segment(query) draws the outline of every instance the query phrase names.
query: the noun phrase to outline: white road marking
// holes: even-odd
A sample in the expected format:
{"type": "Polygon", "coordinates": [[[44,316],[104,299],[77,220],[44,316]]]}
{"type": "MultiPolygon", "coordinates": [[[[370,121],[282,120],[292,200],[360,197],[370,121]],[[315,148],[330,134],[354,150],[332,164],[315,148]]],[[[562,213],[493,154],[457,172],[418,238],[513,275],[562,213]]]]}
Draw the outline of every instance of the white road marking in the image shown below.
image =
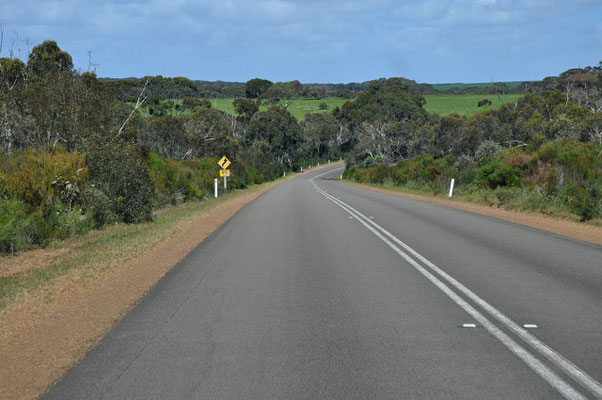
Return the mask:
{"type": "Polygon", "coordinates": [[[314,179],[334,170],[331,170],[318,175],[311,179],[312,185],[325,197],[332,201],[353,216],[367,228],[407,261],[479,322],[495,337],[530,366],[535,371],[567,398],[572,399],[585,399],[582,395],[576,391],[556,374],[514,341],[466,302],[441,281],[430,273],[393,243],[394,242],[402,247],[461,292],[477,303],[477,304],[534,348],[598,397],[602,398],[602,386],[586,373],[525,330],[516,323],[447,274],[421,255],[361,213],[342,201],[335,198],[317,186],[314,179]],[[390,238],[392,242],[376,230],[377,229],[390,238]]]}
{"type": "Polygon", "coordinates": [[[529,329],[533,329],[538,328],[538,325],[534,324],[524,324],[523,327],[529,329]]]}
{"type": "Polygon", "coordinates": [[[460,326],[463,328],[476,328],[476,324],[469,323],[465,323],[460,326]]]}

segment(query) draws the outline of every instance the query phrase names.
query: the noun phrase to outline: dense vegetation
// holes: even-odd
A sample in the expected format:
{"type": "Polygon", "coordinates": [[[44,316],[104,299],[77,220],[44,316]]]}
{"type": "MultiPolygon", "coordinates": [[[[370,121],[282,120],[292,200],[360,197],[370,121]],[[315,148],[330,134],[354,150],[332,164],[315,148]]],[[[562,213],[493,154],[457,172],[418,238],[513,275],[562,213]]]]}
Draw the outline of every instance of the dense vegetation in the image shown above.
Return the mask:
{"type": "Polygon", "coordinates": [[[543,91],[539,94],[526,94],[513,103],[504,104],[497,110],[488,110],[466,119],[454,114],[442,117],[434,113],[427,116],[416,107],[416,99],[407,99],[407,92],[384,86],[372,88],[374,108],[358,105],[363,96],[370,96],[370,91],[342,110],[349,130],[356,131],[357,143],[350,154],[346,176],[359,182],[387,184],[431,191],[436,194],[445,192],[451,178],[457,178],[459,193],[475,199],[493,200],[514,207],[538,210],[572,212],[587,220],[600,217],[601,209],[602,161],[602,68],[595,67],[562,74],[553,90],[543,91]],[[383,96],[393,96],[405,104],[406,109],[414,109],[410,115],[383,114],[387,104],[383,96]]]}
{"type": "Polygon", "coordinates": [[[113,222],[135,223],[152,219],[154,209],[191,200],[202,200],[211,196],[213,178],[218,175],[217,159],[225,154],[233,161],[230,188],[236,189],[270,180],[304,164],[344,156],[349,167],[345,176],[361,182],[388,183],[442,191],[450,177],[458,178],[460,192],[496,197],[500,202],[535,204],[530,208],[541,209],[551,206],[579,214],[583,220],[600,217],[600,155],[602,143],[602,99],[599,67],[568,71],[533,88],[532,92],[496,109],[485,104],[486,110],[467,119],[455,114],[443,116],[426,112],[424,93],[432,89],[403,78],[382,79],[362,84],[330,85],[302,85],[298,81],[274,83],[256,78],[244,84],[197,82],[182,78],[149,77],[141,80],[100,80],[93,73],[75,71],[71,57],[50,40],[34,47],[26,63],[14,58],[0,58],[0,252],[8,253],[46,244],[52,240],[75,236],[113,222]],[[295,101],[306,96],[321,101],[315,113],[307,113],[302,121],[291,113],[295,101]],[[208,97],[232,98],[230,114],[219,110],[208,97]],[[354,101],[333,100],[328,97],[335,93],[354,101]]]}
{"type": "Polygon", "coordinates": [[[211,103],[197,97],[185,97],[179,102],[184,112],[176,116],[168,114],[160,96],[147,93],[150,86],[187,85],[187,80],[154,78],[132,98],[131,93],[121,95],[111,84],[101,81],[92,73],[75,71],[70,55],[60,49],[54,41],[47,41],[34,47],[26,63],[16,58],[0,58],[0,252],[8,253],[46,244],[52,240],[75,236],[106,224],[120,221],[131,223],[150,220],[155,209],[189,200],[200,200],[211,197],[214,179],[218,174],[217,159],[225,154],[233,161],[229,189],[236,189],[273,179],[303,160],[327,156],[311,126],[298,123],[290,113],[276,104],[259,113],[257,102],[244,99],[235,106],[239,116],[232,116],[211,107],[211,103]],[[152,118],[145,118],[135,112],[135,106],[130,100],[143,103],[152,118]]]}

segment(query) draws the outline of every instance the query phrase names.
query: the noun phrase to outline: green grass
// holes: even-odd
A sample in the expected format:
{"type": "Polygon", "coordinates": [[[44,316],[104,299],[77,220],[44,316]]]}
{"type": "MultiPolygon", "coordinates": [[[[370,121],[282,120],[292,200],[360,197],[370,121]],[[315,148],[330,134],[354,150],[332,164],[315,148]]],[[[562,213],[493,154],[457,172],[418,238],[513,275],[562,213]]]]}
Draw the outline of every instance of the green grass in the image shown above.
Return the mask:
{"type": "Polygon", "coordinates": [[[288,107],[288,111],[299,120],[304,120],[307,113],[317,113],[330,112],[338,106],[341,107],[345,102],[349,101],[348,99],[338,98],[331,98],[319,100],[302,98],[295,101],[288,107]],[[328,105],[328,109],[322,110],[319,109],[319,105],[322,103],[326,103],[328,105]]]}
{"type": "Polygon", "coordinates": [[[517,94],[505,94],[503,95],[425,95],[426,103],[424,107],[429,113],[436,113],[442,116],[455,113],[461,116],[469,117],[477,113],[490,109],[498,109],[503,103],[514,102],[521,96],[517,94]],[[478,107],[476,103],[485,98],[491,100],[493,105],[484,107],[478,107]]]}
{"type": "Polygon", "coordinates": [[[221,196],[217,199],[189,202],[180,206],[172,207],[160,211],[152,222],[136,224],[122,224],[111,225],[99,230],[95,230],[77,238],[65,241],[57,241],[49,246],[49,250],[67,248],[67,252],[58,254],[49,264],[43,267],[5,277],[0,277],[0,310],[19,300],[25,293],[30,293],[48,286],[61,277],[74,273],[78,276],[92,276],[118,262],[125,262],[152,248],[158,243],[179,232],[197,217],[207,213],[222,203],[229,200],[258,190],[272,182],[254,186],[247,189],[234,191],[221,196]]]}
{"type": "MultiPolygon", "coordinates": [[[[288,106],[288,111],[299,121],[304,120],[307,113],[316,113],[329,112],[338,106],[342,106],[349,99],[337,98],[330,98],[319,100],[311,98],[301,98],[296,100],[288,106]],[[318,106],[322,103],[326,103],[328,105],[328,109],[320,110],[318,106]]],[[[234,113],[234,108],[232,104],[234,99],[229,98],[229,99],[211,99],[212,107],[233,115],[234,113]]],[[[267,110],[270,106],[265,104],[260,107],[261,111],[267,110]]]]}

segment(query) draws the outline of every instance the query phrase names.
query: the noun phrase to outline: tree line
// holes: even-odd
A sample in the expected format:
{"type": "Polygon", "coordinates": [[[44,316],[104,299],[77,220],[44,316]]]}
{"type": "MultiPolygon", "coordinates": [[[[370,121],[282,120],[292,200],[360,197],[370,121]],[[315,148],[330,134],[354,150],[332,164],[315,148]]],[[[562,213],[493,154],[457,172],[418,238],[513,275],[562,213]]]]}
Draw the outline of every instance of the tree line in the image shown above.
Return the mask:
{"type": "Polygon", "coordinates": [[[225,154],[234,164],[230,188],[239,188],[277,178],[285,171],[298,170],[304,164],[345,157],[348,177],[362,181],[422,184],[440,191],[450,176],[459,176],[460,187],[496,190],[500,188],[525,188],[559,198],[576,211],[580,206],[586,219],[599,217],[600,151],[602,144],[602,121],[600,111],[600,70],[594,69],[562,75],[568,87],[547,89],[521,97],[516,103],[503,105],[499,110],[488,110],[468,119],[453,115],[443,117],[424,111],[423,87],[403,77],[370,81],[353,99],[327,113],[307,115],[304,121],[297,121],[287,110],[288,105],[308,88],[296,81],[275,83],[257,78],[239,86],[214,86],[221,90],[235,89],[238,94],[233,102],[235,116],[214,109],[188,79],[155,77],[132,81],[130,91],[123,92],[114,81],[101,80],[93,73],[76,71],[70,56],[51,40],[34,47],[25,62],[14,58],[0,58],[0,252],[16,251],[81,233],[119,220],[131,223],[151,220],[153,210],[185,201],[210,198],[213,179],[218,173],[217,159],[225,154]],[[167,100],[152,89],[165,93],[187,94],[167,100]],[[149,109],[148,116],[136,111],[142,104],[149,109]],[[175,116],[167,110],[177,105],[181,112],[175,116]],[[265,111],[260,111],[260,104],[270,105],[265,111]]]}

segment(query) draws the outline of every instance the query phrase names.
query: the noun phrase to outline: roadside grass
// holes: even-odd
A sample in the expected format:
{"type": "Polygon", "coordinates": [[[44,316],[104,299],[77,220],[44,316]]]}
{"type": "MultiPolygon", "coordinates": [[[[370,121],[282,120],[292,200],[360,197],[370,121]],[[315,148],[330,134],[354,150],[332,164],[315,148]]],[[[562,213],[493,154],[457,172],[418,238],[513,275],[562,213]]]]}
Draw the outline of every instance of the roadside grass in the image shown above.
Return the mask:
{"type": "Polygon", "coordinates": [[[54,242],[46,249],[50,252],[67,248],[67,251],[60,252],[46,263],[33,269],[0,278],[0,309],[3,309],[10,304],[16,302],[26,294],[37,291],[62,277],[73,274],[89,277],[114,265],[133,259],[162,241],[184,230],[189,223],[225,202],[257,191],[278,181],[271,181],[242,190],[238,190],[222,195],[217,199],[189,202],[179,206],[170,207],[159,211],[152,222],[136,224],[118,224],[107,226],[100,230],[94,230],[83,236],[68,240],[54,242]]]}
{"type": "Polygon", "coordinates": [[[442,116],[456,113],[461,116],[470,117],[473,115],[488,109],[496,109],[505,103],[514,102],[522,95],[516,94],[504,94],[502,95],[425,95],[426,105],[423,107],[430,113],[436,113],[442,116]],[[491,100],[492,104],[491,106],[480,107],[476,106],[479,101],[485,98],[491,100]]]}

